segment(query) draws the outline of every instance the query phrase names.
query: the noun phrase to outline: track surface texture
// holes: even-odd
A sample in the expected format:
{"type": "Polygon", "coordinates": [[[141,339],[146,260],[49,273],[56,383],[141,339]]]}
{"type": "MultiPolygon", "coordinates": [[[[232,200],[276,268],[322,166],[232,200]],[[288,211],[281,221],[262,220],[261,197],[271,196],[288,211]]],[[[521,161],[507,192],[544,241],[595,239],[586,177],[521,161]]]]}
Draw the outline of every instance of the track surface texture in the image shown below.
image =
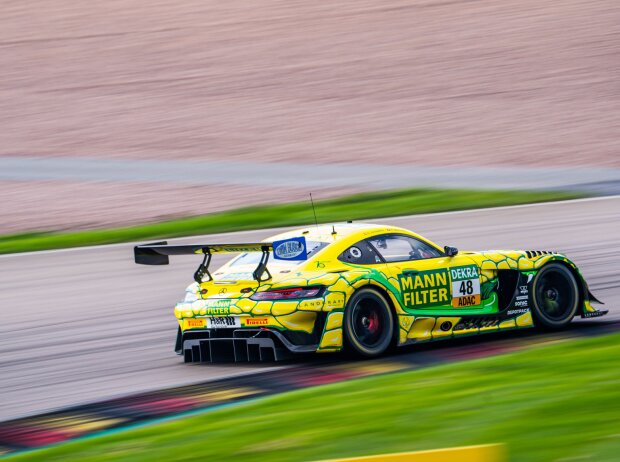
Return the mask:
{"type": "MultiPolygon", "coordinates": [[[[192,256],[174,258],[169,267],[146,267],[133,264],[132,244],[103,247],[0,256],[0,307],[0,421],[71,405],[167,387],[205,381],[255,371],[266,371],[273,367],[264,365],[186,365],[172,352],[176,330],[172,309],[190,282],[198,260],[192,256]]],[[[620,290],[620,196],[588,200],[377,220],[395,224],[415,230],[440,244],[454,245],[464,250],[503,248],[546,249],[564,252],[580,266],[594,294],[605,302],[610,314],[597,322],[619,320],[620,290]]],[[[273,231],[263,230],[197,238],[180,239],[175,242],[222,242],[253,241],[268,237],[273,231]]],[[[213,268],[223,262],[223,258],[214,258],[213,268]]],[[[407,350],[415,356],[415,346],[407,350]]]]}

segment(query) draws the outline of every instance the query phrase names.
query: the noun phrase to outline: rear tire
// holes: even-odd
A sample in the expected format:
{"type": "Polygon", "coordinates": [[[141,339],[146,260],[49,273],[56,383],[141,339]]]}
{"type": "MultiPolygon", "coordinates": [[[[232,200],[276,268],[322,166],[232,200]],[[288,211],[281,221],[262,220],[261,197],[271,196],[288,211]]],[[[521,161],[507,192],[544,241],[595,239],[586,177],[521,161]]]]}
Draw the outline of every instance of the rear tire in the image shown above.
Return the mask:
{"type": "Polygon", "coordinates": [[[560,329],[569,324],[577,312],[579,300],[579,288],[574,275],[566,266],[558,263],[550,263],[542,268],[535,277],[532,286],[532,313],[536,324],[549,329],[560,329]]]}
{"type": "Polygon", "coordinates": [[[395,330],[394,323],[394,316],[387,300],[379,292],[365,287],[354,293],[347,305],[344,315],[344,332],[347,345],[355,354],[368,357],[376,357],[385,352],[391,345],[395,330]]]}

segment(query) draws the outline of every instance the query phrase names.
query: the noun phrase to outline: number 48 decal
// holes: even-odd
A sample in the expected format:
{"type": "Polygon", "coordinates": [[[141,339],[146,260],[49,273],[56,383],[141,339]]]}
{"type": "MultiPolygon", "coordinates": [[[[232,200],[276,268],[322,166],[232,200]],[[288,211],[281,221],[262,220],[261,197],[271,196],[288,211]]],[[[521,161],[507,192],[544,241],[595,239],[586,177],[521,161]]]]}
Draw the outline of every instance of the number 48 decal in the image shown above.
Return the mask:
{"type": "Polygon", "coordinates": [[[481,304],[479,272],[476,265],[468,265],[466,266],[456,267],[450,268],[450,274],[452,282],[452,307],[457,308],[474,307],[481,304]]]}
{"type": "Polygon", "coordinates": [[[459,289],[459,293],[462,295],[472,295],[474,291],[473,283],[471,279],[466,281],[461,281],[459,289]]]}

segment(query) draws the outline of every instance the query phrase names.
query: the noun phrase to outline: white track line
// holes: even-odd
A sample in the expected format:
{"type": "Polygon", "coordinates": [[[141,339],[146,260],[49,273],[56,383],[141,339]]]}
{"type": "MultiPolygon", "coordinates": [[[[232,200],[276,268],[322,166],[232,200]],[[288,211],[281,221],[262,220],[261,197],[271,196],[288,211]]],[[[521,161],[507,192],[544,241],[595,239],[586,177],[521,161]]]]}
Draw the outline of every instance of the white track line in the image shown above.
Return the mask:
{"type": "MultiPolygon", "coordinates": [[[[545,202],[529,204],[523,204],[507,206],[490,207],[464,210],[430,213],[418,214],[402,216],[381,218],[364,220],[364,222],[376,221],[383,222],[392,222],[414,217],[418,218],[456,215],[480,212],[520,209],[547,206],[610,200],[615,200],[620,199],[620,195],[608,196],[545,202]]],[[[122,243],[91,246],[73,247],[69,248],[18,253],[6,254],[0,254],[0,259],[46,254],[81,251],[87,251],[99,249],[109,249],[137,245],[145,242],[143,241],[136,241],[122,243]]],[[[265,228],[261,229],[240,231],[225,233],[217,233],[206,235],[201,235],[187,236],[168,239],[168,241],[184,240],[192,238],[201,239],[205,237],[210,237],[222,235],[241,235],[249,233],[254,233],[258,231],[276,231],[284,229],[288,230],[292,227],[281,227],[279,228],[265,228]]]]}

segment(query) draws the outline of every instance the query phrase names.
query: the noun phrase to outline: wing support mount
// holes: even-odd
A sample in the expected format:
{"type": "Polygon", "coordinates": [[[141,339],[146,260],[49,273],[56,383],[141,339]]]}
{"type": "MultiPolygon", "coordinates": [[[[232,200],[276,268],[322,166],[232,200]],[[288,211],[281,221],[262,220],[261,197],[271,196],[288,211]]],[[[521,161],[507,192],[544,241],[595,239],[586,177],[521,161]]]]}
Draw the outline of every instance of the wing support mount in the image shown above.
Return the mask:
{"type": "Polygon", "coordinates": [[[202,251],[204,255],[203,260],[194,274],[194,280],[199,284],[203,282],[208,282],[213,280],[213,278],[209,271],[209,266],[211,262],[212,255],[208,247],[203,247],[202,251]],[[208,276],[207,281],[203,281],[204,275],[208,276]]]}
{"type": "Polygon", "coordinates": [[[272,278],[272,276],[267,268],[267,264],[269,259],[270,247],[268,246],[263,246],[261,250],[262,250],[261,258],[257,267],[253,272],[253,276],[256,281],[260,283],[261,282],[266,281],[272,278]],[[264,279],[263,280],[262,276],[266,273],[268,278],[264,279]]]}

